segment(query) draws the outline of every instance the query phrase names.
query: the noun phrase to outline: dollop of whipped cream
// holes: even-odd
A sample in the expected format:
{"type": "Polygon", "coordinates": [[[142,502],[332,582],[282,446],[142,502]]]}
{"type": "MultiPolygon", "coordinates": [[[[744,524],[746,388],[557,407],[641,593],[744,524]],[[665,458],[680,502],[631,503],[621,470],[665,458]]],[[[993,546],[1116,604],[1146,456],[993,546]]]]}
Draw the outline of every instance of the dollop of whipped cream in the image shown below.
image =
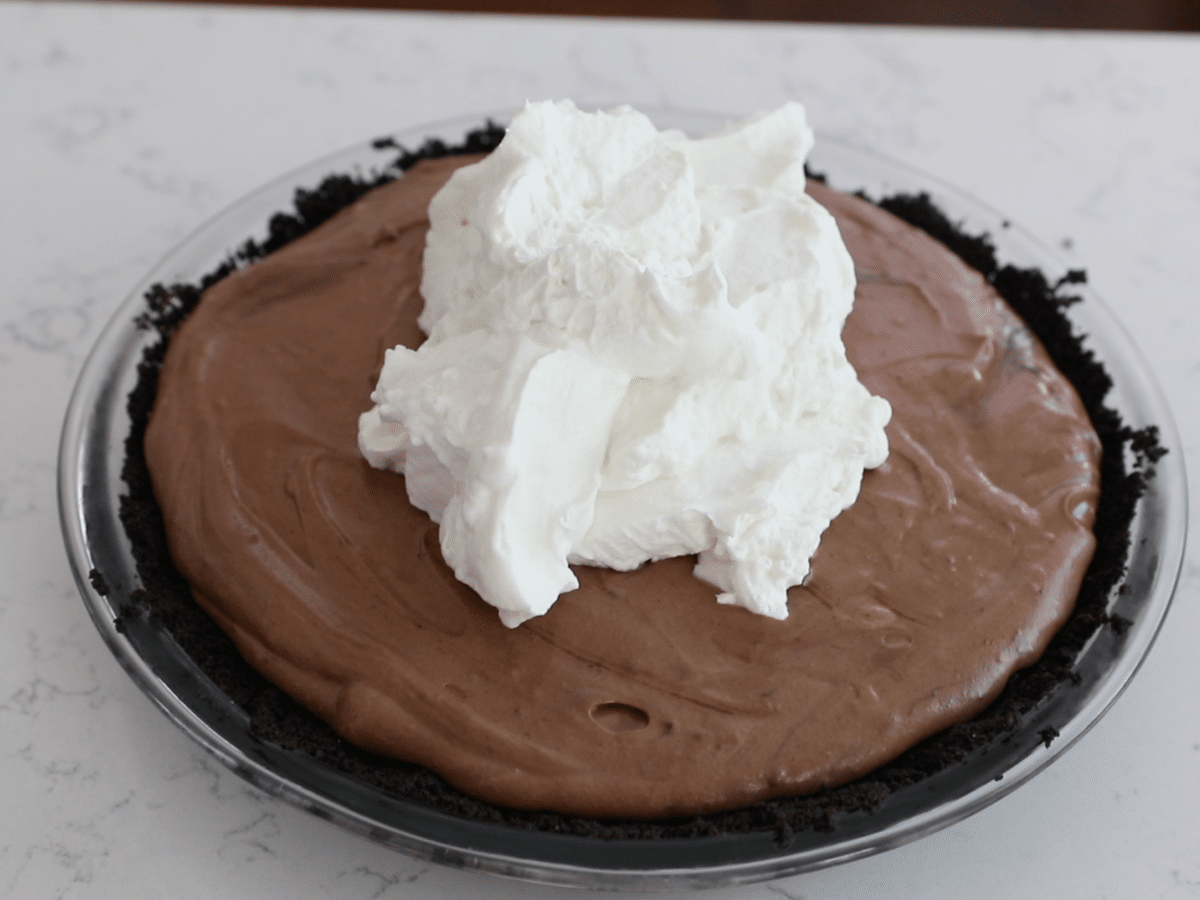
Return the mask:
{"type": "Polygon", "coordinates": [[[717,599],[780,619],[787,617],[787,587],[803,582],[823,531],[857,496],[863,471],[885,461],[890,404],[868,393],[846,358],[840,332],[854,300],[854,267],[832,217],[805,193],[804,161],[814,141],[802,107],[793,102],[698,141],[656,127],[628,106],[589,115],[565,101],[527,104],[490,157],[457,171],[430,204],[420,324],[429,337],[416,352],[402,346],[389,350],[368,412],[359,419],[359,446],[371,465],[404,473],[410,500],[440,524],[440,549],[457,576],[496,608],[509,628],[547,611],[560,594],[578,587],[570,563],[629,570],[656,559],[699,553],[695,574],[721,589],[717,599]]]}

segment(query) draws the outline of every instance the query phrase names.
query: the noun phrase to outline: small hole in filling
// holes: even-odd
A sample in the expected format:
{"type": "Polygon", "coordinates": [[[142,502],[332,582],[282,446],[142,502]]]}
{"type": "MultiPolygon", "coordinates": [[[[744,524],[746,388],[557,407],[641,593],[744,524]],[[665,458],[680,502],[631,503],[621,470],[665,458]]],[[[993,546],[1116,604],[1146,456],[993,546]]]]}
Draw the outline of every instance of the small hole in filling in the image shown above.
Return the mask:
{"type": "Polygon", "coordinates": [[[650,717],[644,710],[627,704],[616,702],[608,702],[594,705],[588,714],[601,727],[610,732],[621,733],[639,730],[648,726],[650,722],[650,717]]]}

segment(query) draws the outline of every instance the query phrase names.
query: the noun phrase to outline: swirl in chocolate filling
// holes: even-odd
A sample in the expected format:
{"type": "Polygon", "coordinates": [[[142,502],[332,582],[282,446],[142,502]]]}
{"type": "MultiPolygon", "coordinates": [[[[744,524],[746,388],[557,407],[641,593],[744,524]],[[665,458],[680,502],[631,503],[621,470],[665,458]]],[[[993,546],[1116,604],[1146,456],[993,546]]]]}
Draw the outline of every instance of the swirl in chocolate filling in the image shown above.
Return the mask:
{"type": "Polygon", "coordinates": [[[716,589],[691,575],[692,559],[666,560],[625,573],[579,567],[580,590],[562,596],[548,615],[510,631],[440,560],[435,526],[408,502],[401,476],[371,469],[358,455],[355,432],[387,346],[420,343],[418,282],[428,200],[462,158],[425,163],[344,211],[320,229],[212,287],[171,341],[145,447],[174,559],[201,603],[252,664],[360,747],[427,765],[470,794],[508,806],[602,816],[655,817],[738,807],[762,798],[809,792],[856,777],[991,702],[1013,671],[1035,660],[1070,611],[1093,547],[1091,526],[1099,489],[1099,445],[1081,403],[1031,334],[979,275],[938,243],[864,201],[811,184],[811,192],[834,213],[858,269],[859,289],[845,332],[848,355],[868,388],[893,403],[889,462],[866,475],[858,501],[826,531],[808,583],[789,592],[790,617],[783,623],[714,602],[716,589]]]}

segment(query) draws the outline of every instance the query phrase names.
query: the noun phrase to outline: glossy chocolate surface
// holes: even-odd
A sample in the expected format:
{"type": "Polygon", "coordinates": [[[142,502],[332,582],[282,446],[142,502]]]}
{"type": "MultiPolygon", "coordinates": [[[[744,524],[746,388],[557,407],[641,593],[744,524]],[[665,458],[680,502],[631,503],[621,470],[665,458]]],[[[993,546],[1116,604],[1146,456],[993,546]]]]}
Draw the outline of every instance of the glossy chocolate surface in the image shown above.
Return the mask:
{"type": "Polygon", "coordinates": [[[766,797],[814,790],[868,772],[923,737],[983,708],[1014,669],[1033,661],[1068,613],[1091,552],[1099,447],[1073,390],[980,276],[929,238],[863,201],[812,188],[837,217],[858,269],[861,288],[845,333],[849,355],[869,387],[894,403],[890,461],[865,477],[860,500],[827,531],[807,585],[790,592],[791,615],[784,624],[713,602],[715,589],[691,576],[691,559],[664,561],[628,574],[580,568],[581,590],[563,596],[549,614],[511,631],[440,562],[435,525],[408,504],[401,477],[372,470],[357,456],[356,428],[387,346],[420,343],[418,285],[427,201],[459,159],[425,164],[346,211],[318,231],[214,287],[172,341],[146,445],[174,556],[197,596],[253,664],[358,745],[428,765],[471,794],[506,805],[594,815],[655,816],[733,807],[766,797]]]}

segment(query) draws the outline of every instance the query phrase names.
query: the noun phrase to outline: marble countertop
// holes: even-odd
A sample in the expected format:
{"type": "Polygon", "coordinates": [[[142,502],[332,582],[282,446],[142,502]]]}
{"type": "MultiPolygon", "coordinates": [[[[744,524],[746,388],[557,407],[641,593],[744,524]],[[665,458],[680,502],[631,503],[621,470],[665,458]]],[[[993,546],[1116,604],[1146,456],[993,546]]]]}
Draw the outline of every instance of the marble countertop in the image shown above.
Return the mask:
{"type": "MultiPolygon", "coordinates": [[[[440,868],[377,846],[252,789],[197,747],[148,702],[107,651],[81,604],[62,548],[55,503],[55,457],[63,410],[83,358],[117,304],[164,253],[210,216],[270,178],[326,153],[405,125],[516,106],[528,98],[559,97],[740,113],[798,98],[820,132],[928,170],[1004,211],[1087,273],[1147,354],[1175,410],[1190,471],[1200,455],[1200,305],[1195,302],[1200,225],[1200,38],[1180,37],[312,11],[1,2],[0,7],[0,536],[0,895],[19,898],[213,897],[428,898],[566,897],[569,893],[440,868]]],[[[1195,647],[1200,631],[1200,553],[1194,541],[1167,625],[1134,683],[1100,724],[1048,770],[992,807],[953,827],[888,853],[793,879],[705,893],[712,900],[889,896],[1200,897],[1200,702],[1195,647]]]]}

